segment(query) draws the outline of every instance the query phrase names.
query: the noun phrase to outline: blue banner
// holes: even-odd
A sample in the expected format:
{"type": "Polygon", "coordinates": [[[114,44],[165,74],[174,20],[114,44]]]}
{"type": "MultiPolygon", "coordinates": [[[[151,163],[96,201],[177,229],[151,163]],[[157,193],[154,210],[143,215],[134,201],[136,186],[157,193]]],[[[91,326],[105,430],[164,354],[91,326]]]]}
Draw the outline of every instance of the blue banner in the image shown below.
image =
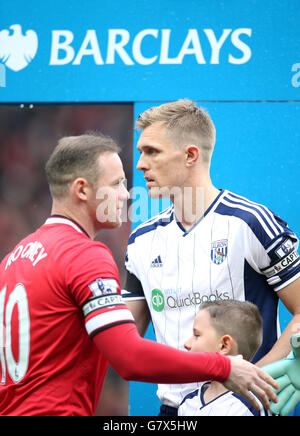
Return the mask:
{"type": "Polygon", "coordinates": [[[126,2],[119,0],[112,1],[62,2],[57,0],[41,2],[16,0],[12,2],[2,2],[0,6],[0,102],[36,103],[41,102],[119,102],[166,100],[188,97],[199,100],[300,100],[300,59],[299,55],[300,23],[299,0],[289,0],[288,4],[279,0],[232,0],[225,2],[217,0],[177,0],[126,2]]]}

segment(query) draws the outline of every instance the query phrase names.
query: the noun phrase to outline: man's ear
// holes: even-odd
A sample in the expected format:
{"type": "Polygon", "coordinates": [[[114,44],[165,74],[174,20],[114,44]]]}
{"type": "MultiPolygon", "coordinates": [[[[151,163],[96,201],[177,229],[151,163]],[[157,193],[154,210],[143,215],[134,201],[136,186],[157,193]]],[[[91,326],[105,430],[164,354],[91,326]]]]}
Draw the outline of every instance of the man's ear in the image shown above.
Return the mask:
{"type": "Polygon", "coordinates": [[[225,335],[221,337],[221,338],[219,346],[219,351],[221,354],[228,355],[233,355],[237,354],[237,345],[233,338],[229,335],[225,335]]]}
{"type": "Polygon", "coordinates": [[[199,160],[200,154],[199,148],[195,145],[187,145],[185,149],[185,153],[186,165],[189,166],[189,167],[194,165],[199,160]]]}
{"type": "Polygon", "coordinates": [[[90,186],[85,178],[78,178],[73,181],[73,182],[70,190],[73,195],[77,201],[82,201],[86,202],[88,199],[90,188],[90,186]]]}

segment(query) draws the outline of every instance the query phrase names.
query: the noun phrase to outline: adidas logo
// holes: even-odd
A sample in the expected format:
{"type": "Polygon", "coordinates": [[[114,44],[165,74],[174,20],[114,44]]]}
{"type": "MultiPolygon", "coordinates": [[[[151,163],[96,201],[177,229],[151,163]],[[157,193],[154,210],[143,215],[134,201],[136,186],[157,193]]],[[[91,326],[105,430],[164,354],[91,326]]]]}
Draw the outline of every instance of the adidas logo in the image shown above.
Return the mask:
{"type": "Polygon", "coordinates": [[[160,255],[158,257],[154,259],[151,263],[151,267],[156,267],[154,268],[160,267],[164,266],[163,265],[160,255]]]}

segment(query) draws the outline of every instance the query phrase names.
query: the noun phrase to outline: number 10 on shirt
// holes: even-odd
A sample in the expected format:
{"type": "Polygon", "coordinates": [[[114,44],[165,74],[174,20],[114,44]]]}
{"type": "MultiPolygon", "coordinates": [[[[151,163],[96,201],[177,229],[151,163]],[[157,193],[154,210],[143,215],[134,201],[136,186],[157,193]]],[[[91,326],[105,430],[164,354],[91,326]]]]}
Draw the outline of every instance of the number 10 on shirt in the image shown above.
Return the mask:
{"type": "Polygon", "coordinates": [[[20,382],[26,374],[29,361],[30,339],[30,324],[27,297],[25,287],[21,284],[17,284],[9,297],[5,308],[6,286],[0,291],[0,359],[2,376],[1,377],[1,384],[6,384],[6,368],[14,384],[20,382]],[[17,304],[19,321],[18,325],[19,345],[19,361],[16,363],[12,350],[12,330],[11,332],[13,310],[17,304]]]}

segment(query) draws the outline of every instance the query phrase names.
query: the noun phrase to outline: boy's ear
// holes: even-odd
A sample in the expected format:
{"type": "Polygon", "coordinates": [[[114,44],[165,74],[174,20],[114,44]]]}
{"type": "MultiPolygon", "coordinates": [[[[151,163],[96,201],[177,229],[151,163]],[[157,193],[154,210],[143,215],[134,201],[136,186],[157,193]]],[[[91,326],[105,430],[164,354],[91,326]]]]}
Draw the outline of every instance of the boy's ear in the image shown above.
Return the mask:
{"type": "Polygon", "coordinates": [[[219,347],[219,351],[221,354],[228,355],[234,355],[238,352],[236,343],[233,338],[229,335],[225,335],[223,336],[222,336],[219,347]]]}

